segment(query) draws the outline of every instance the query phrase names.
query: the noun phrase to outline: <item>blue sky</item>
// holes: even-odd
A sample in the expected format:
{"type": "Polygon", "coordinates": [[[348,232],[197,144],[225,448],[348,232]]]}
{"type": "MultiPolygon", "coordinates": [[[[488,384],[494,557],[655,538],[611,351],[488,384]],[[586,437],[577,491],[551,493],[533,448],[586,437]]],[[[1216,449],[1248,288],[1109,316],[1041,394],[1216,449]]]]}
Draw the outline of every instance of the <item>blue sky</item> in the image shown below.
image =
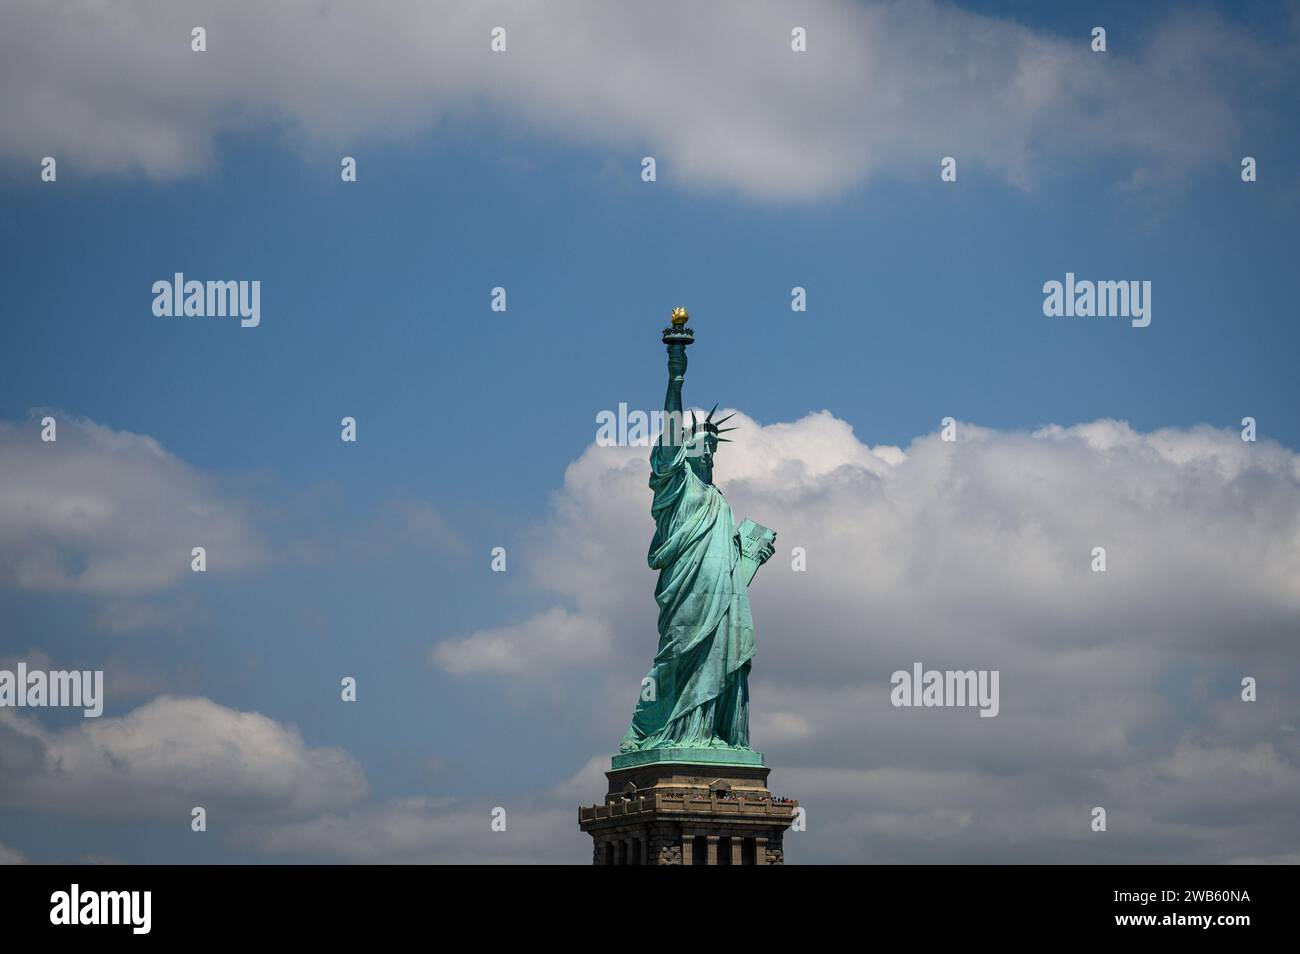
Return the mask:
{"type": "MultiPolygon", "coordinates": [[[[482,675],[457,676],[429,660],[433,646],[531,618],[559,601],[530,565],[550,553],[568,469],[592,445],[599,411],[661,401],[665,367],[658,333],[673,305],[688,306],[697,335],[685,392],[689,403],[738,407],[758,426],[795,422],[824,409],[866,445],[908,446],[949,416],[1002,434],[1117,419],[1139,433],[1204,425],[1234,433],[1248,414],[1282,454],[1300,449],[1294,249],[1300,244],[1294,122],[1294,6],[1103,5],[1096,14],[1013,3],[922,6],[920,16],[968,15],[1161,77],[1160,31],[1185,20],[1251,68],[1208,61],[1188,95],[1216,94],[1235,122],[1219,128],[1214,107],[1196,143],[1054,142],[1070,115],[1034,121],[1019,146],[985,142],[979,122],[954,130],[946,151],[926,151],[945,134],[918,114],[896,161],[844,164],[843,180],[807,197],[689,160],[689,141],[669,148],[658,131],[565,134],[566,116],[584,100],[512,116],[507,91],[468,93],[463,106],[379,132],[285,119],[222,125],[215,107],[194,122],[214,144],[209,158],[154,174],[91,133],[63,140],[56,184],[40,183],[41,130],[4,129],[0,290],[5,302],[0,419],[33,436],[32,409],[154,439],[238,512],[263,553],[245,566],[230,566],[135,592],[3,586],[1,657],[44,652],[54,665],[109,669],[108,717],[122,717],[158,694],[195,695],[300,728],[307,747],[340,746],[365,770],[371,804],[413,795],[526,806],[616,743],[624,724],[593,719],[594,677],[570,683],[539,673],[534,697],[482,675]],[[179,272],[196,279],[260,279],[262,324],[153,316],[151,284],[179,272]],[[1071,272],[1082,278],[1151,281],[1153,322],[1044,317],[1042,284],[1071,272]],[[168,606],[171,623],[112,634],[94,623],[106,602],[168,606]],[[1110,53],[1086,51],[1093,21],[1109,25],[1110,53]],[[338,701],[340,676],[359,678],[359,703],[338,701]],[[641,156],[659,155],[658,182],[640,181],[641,156]],[[489,572],[491,547],[507,547],[510,572],[489,572]],[[358,182],[340,182],[339,156],[357,157],[358,182]],[[939,181],[939,158],[958,157],[958,182],[939,181]],[[343,415],[358,420],[357,444],[338,440],[343,415]],[[141,686],[130,694],[110,691],[115,669],[141,686]],[[1257,157],[1259,181],[1241,182],[1240,159],[1257,157]],[[791,312],[790,289],[807,288],[808,312],[791,312]],[[488,308],[496,285],[509,293],[505,314],[488,308]]],[[[221,818],[198,840],[181,816],[39,810],[15,796],[0,818],[0,842],[36,861],[99,855],[129,861],[262,860],[221,818]]],[[[628,587],[645,591],[639,628],[653,634],[652,574],[631,562],[628,587]]],[[[648,660],[649,645],[616,654],[629,676],[648,660]]],[[[575,830],[557,857],[580,862],[588,850],[575,830]]],[[[249,108],[257,94],[233,89],[223,109],[249,108]]],[[[869,150],[889,155],[894,133],[881,127],[869,150]]],[[[165,124],[176,107],[161,92],[152,107],[165,124]]],[[[47,728],[76,725],[65,713],[40,713],[47,728]]],[[[818,16],[853,16],[859,6],[828,4],[818,16]]],[[[819,154],[819,139],[793,136],[796,150],[819,154]]],[[[320,857],[293,846],[271,859],[320,857]]],[[[765,622],[756,601],[761,674],[765,622]]],[[[226,55],[216,28],[208,58],[226,55]]],[[[452,859],[431,841],[427,860],[452,859]]],[[[1291,517],[1296,498],[1276,490],[1291,517]]]]}

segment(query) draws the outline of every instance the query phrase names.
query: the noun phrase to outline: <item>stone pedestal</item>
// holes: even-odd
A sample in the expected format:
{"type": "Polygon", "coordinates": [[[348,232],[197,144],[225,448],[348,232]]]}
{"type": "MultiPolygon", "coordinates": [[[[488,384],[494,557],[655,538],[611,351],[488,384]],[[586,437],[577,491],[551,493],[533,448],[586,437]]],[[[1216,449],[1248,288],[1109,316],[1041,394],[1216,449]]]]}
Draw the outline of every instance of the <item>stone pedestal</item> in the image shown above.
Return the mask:
{"type": "Polygon", "coordinates": [[[603,804],[578,809],[579,828],[593,836],[593,864],[771,865],[783,863],[783,834],[793,822],[797,801],[774,799],[767,787],[769,771],[757,753],[731,753],[749,764],[727,764],[722,753],[706,755],[720,760],[704,762],[683,759],[691,750],[667,750],[614,758],[615,767],[606,773],[609,784],[603,804]]]}

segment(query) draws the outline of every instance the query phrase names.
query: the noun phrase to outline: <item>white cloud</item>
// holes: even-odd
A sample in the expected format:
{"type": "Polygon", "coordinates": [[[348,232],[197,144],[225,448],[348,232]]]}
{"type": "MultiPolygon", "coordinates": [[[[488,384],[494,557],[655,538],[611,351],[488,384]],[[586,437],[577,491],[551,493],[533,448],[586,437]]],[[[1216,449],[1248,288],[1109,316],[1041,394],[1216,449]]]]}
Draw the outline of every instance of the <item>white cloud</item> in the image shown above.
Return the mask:
{"type": "MultiPolygon", "coordinates": [[[[165,450],[154,439],[60,414],[52,414],[58,421],[57,442],[43,442],[35,420],[22,425],[0,422],[0,530],[0,584],[28,590],[126,596],[155,592],[172,585],[189,573],[192,547],[206,547],[208,572],[221,573],[242,570],[262,559],[262,548],[240,503],[221,498],[212,481],[165,450]]],[[[108,624],[128,625],[142,622],[139,613],[130,618],[109,613],[108,624]]]]}
{"type": "Polygon", "coordinates": [[[0,803],[7,807],[85,815],[169,817],[186,826],[193,806],[205,806],[211,823],[220,818],[224,825],[246,825],[261,819],[292,819],[350,807],[365,797],[369,788],[360,766],[341,748],[307,746],[298,730],[257,713],[234,710],[205,698],[161,696],[121,717],[80,720],[70,727],[53,731],[15,709],[0,709],[0,761],[6,768],[0,779],[0,803]]]}
{"type": "Polygon", "coordinates": [[[589,666],[604,661],[608,654],[610,642],[608,628],[598,620],[569,613],[561,607],[554,607],[520,624],[479,631],[462,640],[451,640],[440,644],[431,651],[431,661],[454,675],[485,674],[509,675],[527,678],[542,678],[560,670],[589,666]]]}
{"type": "Polygon", "coordinates": [[[755,2],[616,4],[577,0],[558,7],[530,2],[335,4],[288,0],[274,4],[200,2],[178,5],[50,4],[21,0],[0,6],[0,156],[32,165],[51,154],[79,173],[122,173],[138,170],[162,178],[192,174],[214,163],[221,135],[270,128],[314,157],[381,137],[402,137],[483,119],[504,135],[519,131],[610,150],[634,178],[644,153],[658,157],[661,181],[782,200],[829,196],[879,171],[935,179],[940,157],[950,155],[1005,180],[1025,184],[1067,157],[1119,154],[1130,165],[1129,181],[1174,174],[1221,156],[1221,144],[1237,139],[1246,88],[1287,61],[1280,53],[1212,15],[1176,13],[1143,38],[1113,37],[1117,52],[1093,54],[1086,34],[1065,37],[943,3],[755,2]],[[190,29],[197,23],[207,27],[208,53],[190,52],[190,29]],[[508,52],[489,52],[489,30],[507,28],[508,52]],[[808,53],[790,52],[793,25],[807,28],[808,53]]]}

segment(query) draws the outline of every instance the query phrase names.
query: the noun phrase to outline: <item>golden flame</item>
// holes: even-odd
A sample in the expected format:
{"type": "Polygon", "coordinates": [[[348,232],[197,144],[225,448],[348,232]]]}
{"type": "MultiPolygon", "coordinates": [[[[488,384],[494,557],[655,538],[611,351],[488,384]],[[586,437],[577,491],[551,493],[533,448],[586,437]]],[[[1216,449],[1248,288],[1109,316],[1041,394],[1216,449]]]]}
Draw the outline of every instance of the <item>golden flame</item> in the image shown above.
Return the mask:
{"type": "Polygon", "coordinates": [[[689,315],[685,308],[679,307],[673,309],[670,316],[671,323],[678,328],[683,325],[689,320],[689,315]]]}

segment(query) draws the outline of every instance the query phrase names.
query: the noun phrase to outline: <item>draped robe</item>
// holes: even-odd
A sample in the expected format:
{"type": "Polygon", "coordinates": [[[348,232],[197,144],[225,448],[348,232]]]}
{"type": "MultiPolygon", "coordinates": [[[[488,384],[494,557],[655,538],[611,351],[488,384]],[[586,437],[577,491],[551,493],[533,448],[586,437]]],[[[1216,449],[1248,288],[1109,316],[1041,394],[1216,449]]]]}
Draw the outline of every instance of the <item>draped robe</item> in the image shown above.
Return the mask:
{"type": "Polygon", "coordinates": [[[717,487],[700,479],[688,463],[686,445],[674,447],[656,443],[651,455],[652,515],[657,526],[647,555],[650,568],[660,570],[655,596],[658,606],[658,648],[650,673],[654,698],[644,690],[619,750],[626,752],[665,747],[749,748],[747,680],[754,651],[753,626],[746,581],[739,569],[740,554],[732,510],[717,487]]]}

